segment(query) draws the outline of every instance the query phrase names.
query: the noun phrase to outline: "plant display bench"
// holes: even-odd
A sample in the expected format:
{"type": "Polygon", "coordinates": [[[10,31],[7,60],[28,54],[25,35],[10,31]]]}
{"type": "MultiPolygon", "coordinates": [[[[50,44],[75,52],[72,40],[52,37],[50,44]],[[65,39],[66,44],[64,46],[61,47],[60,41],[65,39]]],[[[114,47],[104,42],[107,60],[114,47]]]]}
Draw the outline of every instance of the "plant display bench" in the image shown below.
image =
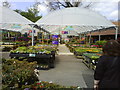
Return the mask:
{"type": "Polygon", "coordinates": [[[74,50],[74,54],[76,58],[80,59],[84,59],[83,54],[84,53],[86,52],[78,52],[74,50]]]}
{"type": "Polygon", "coordinates": [[[41,67],[38,68],[41,69],[43,68],[44,69],[54,68],[55,54],[55,53],[53,50],[50,54],[42,53],[10,53],[9,57],[10,56],[12,58],[18,58],[16,59],[23,57],[23,58],[27,58],[38,61],[38,62],[42,61],[45,62],[46,65],[45,65],[41,67]]]}
{"type": "Polygon", "coordinates": [[[94,70],[96,69],[96,64],[98,63],[98,59],[96,59],[92,60],[92,62],[90,64],[90,68],[94,70]]]}
{"type": "Polygon", "coordinates": [[[90,64],[92,61],[90,58],[84,55],[83,54],[83,58],[84,58],[82,62],[89,68],[90,68],[90,64]]]}
{"type": "Polygon", "coordinates": [[[96,65],[98,62],[98,60],[100,56],[95,53],[83,53],[83,58],[84,56],[83,62],[85,65],[94,70],[95,70],[96,66],[96,65]]]}

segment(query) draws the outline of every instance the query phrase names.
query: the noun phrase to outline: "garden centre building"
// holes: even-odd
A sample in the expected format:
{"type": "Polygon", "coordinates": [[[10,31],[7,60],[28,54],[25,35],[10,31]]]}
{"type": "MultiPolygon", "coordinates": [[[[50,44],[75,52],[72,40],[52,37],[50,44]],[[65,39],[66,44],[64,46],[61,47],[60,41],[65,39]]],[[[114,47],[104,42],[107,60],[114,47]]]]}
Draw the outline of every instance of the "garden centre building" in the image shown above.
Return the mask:
{"type": "Polygon", "coordinates": [[[4,89],[16,88],[16,89],[20,88],[24,89],[29,88],[46,88],[50,89],[57,88],[93,88],[93,74],[97,63],[99,58],[102,54],[102,46],[106,43],[109,38],[106,36],[109,35],[113,39],[117,40],[120,36],[120,32],[118,29],[118,25],[114,24],[113,23],[97,13],[85,8],[76,8],[78,7],[67,8],[60,10],[54,11],[43,17],[35,23],[32,22],[24,17],[13,11],[9,9],[4,7],[0,7],[0,14],[3,18],[0,21],[0,31],[2,40],[0,42],[0,48],[3,62],[2,63],[2,84],[4,89]],[[94,43],[92,40],[93,38],[97,39],[94,43]]]}

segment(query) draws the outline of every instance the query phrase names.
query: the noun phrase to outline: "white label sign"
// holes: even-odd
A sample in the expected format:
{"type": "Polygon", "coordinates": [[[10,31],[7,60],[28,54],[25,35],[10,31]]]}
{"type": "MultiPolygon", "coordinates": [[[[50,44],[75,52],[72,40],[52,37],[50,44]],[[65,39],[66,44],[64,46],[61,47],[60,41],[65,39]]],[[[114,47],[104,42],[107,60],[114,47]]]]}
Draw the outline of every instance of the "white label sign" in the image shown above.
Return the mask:
{"type": "Polygon", "coordinates": [[[35,57],[35,54],[29,54],[30,57],[35,57]]]}

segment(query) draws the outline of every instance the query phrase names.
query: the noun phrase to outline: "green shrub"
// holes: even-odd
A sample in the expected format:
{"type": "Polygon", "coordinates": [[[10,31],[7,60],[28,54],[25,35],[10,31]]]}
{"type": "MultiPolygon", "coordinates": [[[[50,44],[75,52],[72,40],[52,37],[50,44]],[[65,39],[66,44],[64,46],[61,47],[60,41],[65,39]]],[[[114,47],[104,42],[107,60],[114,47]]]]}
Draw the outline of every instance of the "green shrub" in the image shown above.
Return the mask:
{"type": "Polygon", "coordinates": [[[103,45],[108,41],[103,40],[101,41],[96,41],[96,43],[94,44],[99,45],[103,45]]]}
{"type": "Polygon", "coordinates": [[[6,59],[8,60],[3,59],[2,66],[2,81],[3,85],[8,85],[8,87],[13,87],[17,84],[20,89],[22,86],[23,85],[26,83],[30,84],[38,80],[36,74],[35,76],[34,70],[37,65],[37,62],[28,62],[25,60],[21,61],[14,59],[6,59]]]}
{"type": "Polygon", "coordinates": [[[5,47],[1,50],[4,51],[9,51],[13,48],[9,47],[5,47]]]}

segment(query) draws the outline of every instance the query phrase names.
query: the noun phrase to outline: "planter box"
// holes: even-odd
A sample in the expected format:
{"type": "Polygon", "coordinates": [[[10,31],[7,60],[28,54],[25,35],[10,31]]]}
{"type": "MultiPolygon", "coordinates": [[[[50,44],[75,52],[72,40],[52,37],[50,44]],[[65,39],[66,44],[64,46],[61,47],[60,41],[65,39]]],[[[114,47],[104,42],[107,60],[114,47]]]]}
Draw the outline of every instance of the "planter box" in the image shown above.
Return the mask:
{"type": "Polygon", "coordinates": [[[76,56],[76,58],[80,59],[84,59],[83,56],[76,56]]]}
{"type": "Polygon", "coordinates": [[[38,65],[40,66],[36,69],[43,70],[49,70],[50,66],[48,65],[38,65]]]}
{"type": "Polygon", "coordinates": [[[95,70],[96,69],[96,65],[93,65],[91,62],[90,67],[91,69],[95,70]]]}
{"type": "Polygon", "coordinates": [[[10,55],[8,56],[13,57],[26,57],[27,58],[31,57],[40,58],[48,58],[52,57],[55,58],[55,52],[50,53],[52,54],[39,53],[10,53],[10,55]]]}
{"type": "Polygon", "coordinates": [[[48,70],[50,68],[54,68],[55,55],[55,51],[52,51],[51,54],[39,53],[10,53],[9,57],[10,55],[11,58],[15,58],[13,57],[17,58],[21,57],[30,58],[34,58],[31,60],[34,60],[38,58],[41,59],[45,60],[45,61],[48,66],[48,68],[45,68],[39,67],[39,69],[46,70],[47,69],[48,70]]]}
{"type": "Polygon", "coordinates": [[[84,55],[83,56],[84,60],[83,58],[83,63],[88,67],[90,68],[90,64],[92,60],[88,57],[84,55]]]}
{"type": "Polygon", "coordinates": [[[94,70],[95,70],[96,65],[98,62],[98,58],[94,59],[91,58],[87,56],[83,55],[84,58],[83,63],[87,64],[85,65],[94,70]]]}

